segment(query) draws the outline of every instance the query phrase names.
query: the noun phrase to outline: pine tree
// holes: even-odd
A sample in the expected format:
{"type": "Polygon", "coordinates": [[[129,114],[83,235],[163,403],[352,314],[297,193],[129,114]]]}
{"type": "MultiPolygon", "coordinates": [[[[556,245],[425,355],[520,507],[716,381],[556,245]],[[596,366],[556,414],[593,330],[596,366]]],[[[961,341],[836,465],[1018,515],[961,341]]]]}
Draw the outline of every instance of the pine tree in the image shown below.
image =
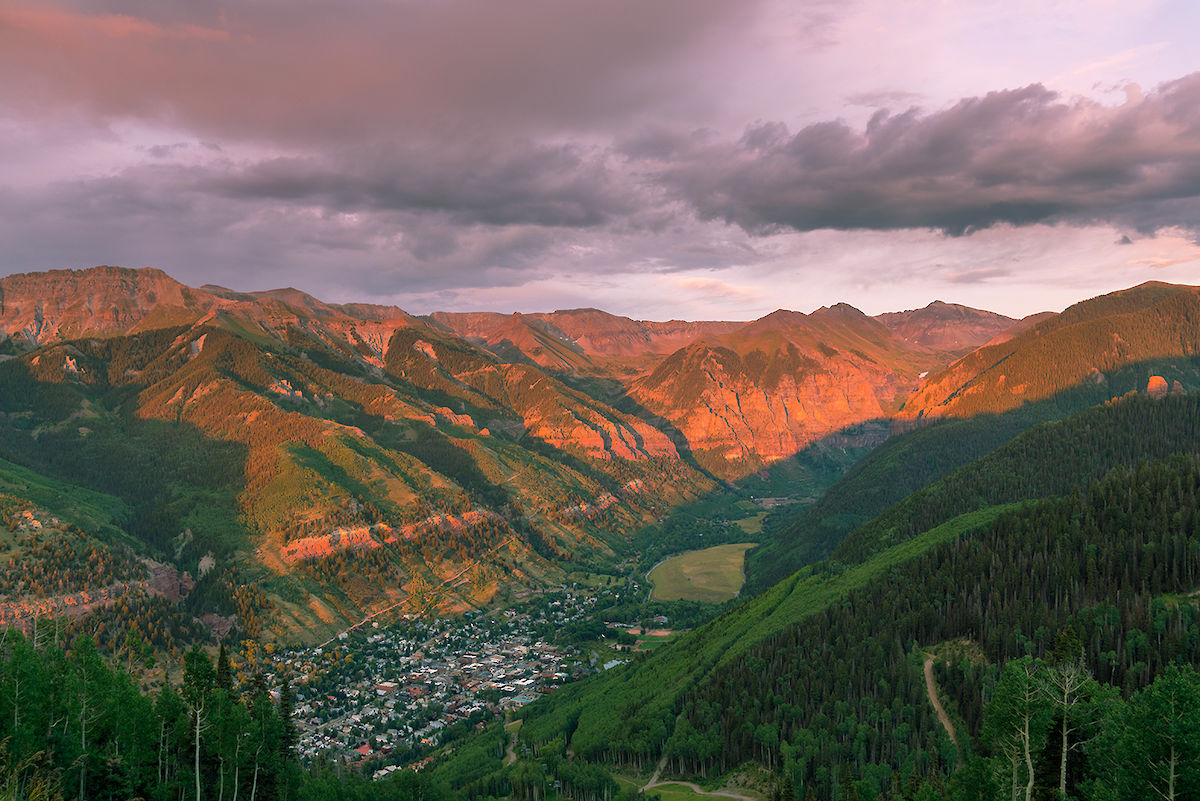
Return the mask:
{"type": "Polygon", "coordinates": [[[294,758],[295,750],[298,740],[298,734],[293,717],[295,708],[295,695],[291,687],[289,678],[285,675],[282,680],[278,704],[278,713],[282,729],[280,740],[280,755],[285,762],[294,758]]]}
{"type": "Polygon", "coordinates": [[[230,661],[225,644],[223,640],[220,645],[216,668],[215,683],[216,687],[230,694],[232,693],[233,683],[230,661]]]}

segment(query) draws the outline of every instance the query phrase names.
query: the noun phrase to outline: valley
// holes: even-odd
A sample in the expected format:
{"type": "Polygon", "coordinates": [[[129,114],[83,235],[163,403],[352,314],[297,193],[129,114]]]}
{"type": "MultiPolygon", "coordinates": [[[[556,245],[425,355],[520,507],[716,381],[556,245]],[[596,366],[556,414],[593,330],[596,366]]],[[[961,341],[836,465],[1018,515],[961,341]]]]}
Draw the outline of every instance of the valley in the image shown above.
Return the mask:
{"type": "MultiPolygon", "coordinates": [[[[781,312],[755,322],[651,323],[586,309],[542,315],[431,315],[426,321],[390,307],[327,304],[291,289],[248,294],[213,286],[187,288],[158,271],[99,267],[1,279],[0,332],[6,335],[1,390],[0,456],[44,482],[60,482],[71,496],[99,492],[118,513],[107,522],[126,546],[205,581],[259,587],[251,627],[228,594],[207,612],[228,617],[251,639],[320,638],[382,610],[459,612],[494,603],[502,593],[554,582],[575,565],[607,569],[636,552],[648,553],[643,530],[715,492],[722,507],[745,498],[760,475],[791,475],[779,498],[814,499],[862,454],[888,436],[885,418],[898,404],[900,389],[949,357],[913,311],[887,326],[845,306],[805,315],[781,312]]],[[[1012,321],[994,316],[961,327],[971,343],[1012,321]]],[[[713,530],[713,544],[750,537],[753,515],[719,513],[723,519],[744,520],[742,533],[713,530]]],[[[940,316],[966,313],[943,303],[924,311],[928,327],[940,316]]],[[[668,538],[648,546],[663,556],[689,548],[668,538]]]]}
{"type": "MultiPolygon", "coordinates": [[[[0,671],[17,689],[0,696],[0,716],[22,749],[42,736],[25,724],[24,682],[115,682],[162,736],[190,718],[170,712],[186,698],[223,709],[200,771],[239,786],[265,768],[276,787],[317,787],[332,774],[446,799],[601,800],[614,794],[736,798],[959,797],[984,773],[1000,786],[1053,773],[1052,725],[1076,727],[1040,695],[1037,753],[1012,775],[995,699],[1023,676],[1042,687],[1068,665],[1088,671],[1095,717],[1131,714],[1167,680],[1184,693],[1193,679],[1169,671],[1197,662],[1196,459],[1200,451],[1200,289],[1151,283],[1021,321],[946,303],[872,318],[842,303],[806,314],[782,310],[753,321],[645,322],[588,309],[521,315],[439,313],[419,318],[392,307],[325,303],[292,289],[253,293],[181,285],[158,271],[105,267],[0,278],[0,513],[0,627],[20,645],[0,671]],[[270,766],[241,749],[253,737],[273,754],[270,766]]],[[[1072,792],[1089,793],[1120,746],[1097,741],[1070,754],[1072,792]]],[[[32,720],[70,720],[71,696],[48,694],[32,720]]],[[[169,772],[185,776],[180,732],[169,772]]],[[[115,716],[97,737],[123,737],[115,716]]],[[[131,787],[151,781],[131,765],[131,787]]]]}

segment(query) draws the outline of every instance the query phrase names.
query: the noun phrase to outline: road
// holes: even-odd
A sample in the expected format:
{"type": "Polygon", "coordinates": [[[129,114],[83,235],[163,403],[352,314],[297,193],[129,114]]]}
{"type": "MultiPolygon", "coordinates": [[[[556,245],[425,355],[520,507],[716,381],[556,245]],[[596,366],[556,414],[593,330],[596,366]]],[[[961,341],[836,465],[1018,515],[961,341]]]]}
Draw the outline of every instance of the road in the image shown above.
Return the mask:
{"type": "Polygon", "coordinates": [[[707,791],[702,789],[694,783],[685,781],[676,780],[660,781],[661,771],[666,767],[667,756],[664,754],[650,780],[640,789],[643,792],[659,786],[677,785],[685,787],[698,795],[737,799],[737,801],[761,801],[758,798],[727,791],[707,791]]]}
{"type": "Polygon", "coordinates": [[[940,701],[933,672],[934,658],[932,654],[926,654],[924,665],[924,672],[928,696],[937,716],[959,753],[959,764],[962,765],[962,750],[952,722],[940,701]]]}
{"type": "Polygon", "coordinates": [[[514,764],[517,760],[517,755],[515,751],[519,731],[522,721],[517,720],[506,724],[504,728],[509,733],[510,737],[506,752],[504,763],[506,766],[514,764]]]}

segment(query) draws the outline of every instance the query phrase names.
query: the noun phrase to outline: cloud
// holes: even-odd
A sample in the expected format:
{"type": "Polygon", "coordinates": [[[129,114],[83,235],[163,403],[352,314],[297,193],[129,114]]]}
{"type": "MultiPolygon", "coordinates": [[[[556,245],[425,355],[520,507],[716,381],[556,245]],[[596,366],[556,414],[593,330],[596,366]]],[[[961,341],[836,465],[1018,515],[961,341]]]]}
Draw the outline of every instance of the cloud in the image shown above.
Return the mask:
{"type": "Polygon", "coordinates": [[[164,41],[180,41],[227,42],[230,38],[228,31],[194,24],[158,24],[147,19],[123,14],[107,14],[85,15],[51,7],[19,4],[6,4],[0,7],[0,29],[7,33],[65,46],[77,45],[89,38],[122,41],[134,39],[164,41]]]}
{"type": "Polygon", "coordinates": [[[0,104],[42,116],[84,105],[100,120],[137,119],[179,126],[197,135],[309,144],[396,136],[466,136],[482,130],[581,130],[599,122],[661,108],[672,96],[702,94],[686,54],[719,49],[730,31],[741,30],[760,2],[730,3],[719,0],[610,0],[600,3],[564,3],[557,0],[439,0],[355,0],[345,3],[278,3],[250,0],[238,4],[117,2],[120,13],[95,13],[88,3],[0,1],[0,104]]]}
{"type": "Polygon", "coordinates": [[[675,279],[676,285],[685,289],[708,295],[713,295],[731,298],[751,298],[756,297],[760,294],[755,288],[746,286],[736,285],[717,279],[708,277],[682,276],[675,279]]]}
{"type": "Polygon", "coordinates": [[[1006,278],[1012,275],[1012,270],[1008,268],[982,268],[949,273],[945,277],[948,282],[955,284],[971,284],[982,283],[997,278],[1006,278]]]}
{"type": "Polygon", "coordinates": [[[1188,224],[1195,228],[1200,218],[1191,214],[1200,191],[1200,73],[1195,73],[1113,108],[1085,99],[1065,100],[1039,84],[965,99],[932,114],[913,109],[897,114],[879,110],[861,130],[838,121],[820,122],[791,133],[782,123],[757,123],[737,141],[707,142],[680,135],[670,151],[659,141],[660,180],[706,219],[719,219],[756,232],[776,230],[933,228],[957,235],[1003,223],[1019,225],[1059,221],[1118,221],[1143,227],[1188,224]]]}
{"type": "Polygon", "coordinates": [[[1161,269],[1180,264],[1194,262],[1200,259],[1200,252],[1189,256],[1171,257],[1149,257],[1132,260],[1127,263],[1131,266],[1145,266],[1157,269],[1161,269]]]}
{"type": "Polygon", "coordinates": [[[491,225],[529,224],[574,227],[597,226],[621,215],[629,215],[641,207],[640,190],[623,180],[604,152],[577,146],[483,140],[434,146],[391,146],[338,152],[320,157],[280,157],[218,170],[193,171],[180,179],[207,193],[234,199],[314,205],[340,212],[397,211],[443,213],[464,224],[484,223],[491,225]]]}
{"type": "Polygon", "coordinates": [[[946,288],[988,304],[1003,285],[1060,269],[1077,232],[1088,229],[1086,266],[1054,278],[1081,296],[1104,259],[1112,287],[1127,276],[1186,280],[1189,264],[1179,260],[1200,223],[1200,75],[1140,91],[1194,63],[1176,14],[1153,38],[1170,46],[1140,49],[1125,3],[1107,2],[1102,20],[1081,0],[1044,9],[1045,4],[898,4],[875,0],[670,0],[573,3],[554,0],[354,0],[282,4],[277,0],[0,0],[0,271],[115,263],[160,266],[190,283],[216,282],[247,289],[292,284],[333,300],[447,298],[478,308],[531,291],[555,305],[593,305],[607,298],[654,315],[653,304],[744,316],[787,290],[813,307],[862,296],[892,304],[903,282],[915,307],[946,288]],[[1078,98],[1032,82],[1082,65],[1092,65],[1072,91],[1129,86],[1124,106],[1078,98]],[[1096,35],[1060,47],[1063,24],[1078,21],[1096,35]],[[1027,32],[1034,53],[1014,61],[1010,41],[1027,32]],[[1150,235],[1172,224],[1186,229],[1167,246],[1150,235]],[[1129,72],[1153,56],[1159,72],[1129,72]],[[984,86],[1023,87],[981,95],[984,86]]]}
{"type": "Polygon", "coordinates": [[[872,91],[854,93],[846,97],[846,102],[852,105],[862,106],[870,108],[888,108],[899,105],[911,104],[920,99],[921,95],[915,92],[899,90],[876,90],[872,91]]]}

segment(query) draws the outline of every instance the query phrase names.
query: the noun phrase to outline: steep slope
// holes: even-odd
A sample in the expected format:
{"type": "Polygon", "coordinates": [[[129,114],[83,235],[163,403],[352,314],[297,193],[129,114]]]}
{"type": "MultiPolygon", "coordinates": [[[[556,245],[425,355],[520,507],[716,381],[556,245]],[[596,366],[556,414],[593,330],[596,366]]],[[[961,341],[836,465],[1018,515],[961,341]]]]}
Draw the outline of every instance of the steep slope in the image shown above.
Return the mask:
{"type": "Polygon", "coordinates": [[[429,321],[445,330],[483,346],[502,360],[510,362],[530,362],[559,372],[620,377],[645,373],[656,357],[665,355],[706,336],[720,336],[740,328],[744,323],[715,321],[640,321],[594,309],[573,309],[545,313],[504,315],[484,312],[470,313],[435,312],[428,317],[429,321]]]}
{"type": "Polygon", "coordinates": [[[910,419],[939,416],[961,417],[1005,411],[1090,382],[1102,388],[1108,380],[1107,374],[1125,365],[1160,360],[1169,362],[1161,373],[1169,382],[1175,378],[1170,369],[1172,359],[1184,363],[1200,354],[1200,288],[1156,283],[1147,284],[1085,301],[1042,321],[1009,340],[978,349],[931,378],[906,401],[900,415],[910,419]]]}
{"type": "Polygon", "coordinates": [[[817,438],[866,420],[888,417],[917,382],[919,374],[938,362],[938,357],[927,350],[905,344],[880,323],[842,304],[807,315],[780,310],[721,338],[700,340],[666,358],[652,373],[633,382],[628,395],[643,407],[669,421],[681,434],[702,465],[720,476],[735,477],[757,470],[765,464],[792,455],[817,438]]]}
{"type": "Polygon", "coordinates": [[[1200,387],[1200,360],[1178,358],[1122,365],[1109,371],[1103,383],[1085,382],[1039,401],[1024,404],[1000,414],[923,419],[914,427],[913,421],[891,421],[897,432],[863,458],[813,504],[777,511],[765,522],[766,541],[747,555],[747,587],[759,591],[804,565],[830,556],[848,533],[883,512],[889,506],[998,447],[1037,423],[1060,419],[1126,394],[1146,391],[1152,378],[1160,372],[1173,376],[1164,389],[1179,381],[1179,386],[1200,387]]]}
{"type": "Polygon", "coordinates": [[[746,555],[746,591],[759,592],[807,565],[827,558],[848,533],[905,497],[1000,446],[1034,424],[1066,415],[1059,407],[1040,404],[1000,415],[944,420],[889,437],[861,459],[811,504],[786,508],[773,512],[764,523],[764,542],[746,555]]]}
{"type": "Polygon", "coordinates": [[[530,365],[502,363],[430,329],[398,328],[388,346],[385,369],[395,377],[458,399],[484,421],[480,425],[512,431],[515,423],[518,435],[528,434],[560,448],[601,459],[613,458],[638,459],[653,457],[678,458],[677,450],[665,434],[636,418],[609,408],[530,365]]]}
{"type": "Polygon", "coordinates": [[[277,633],[289,637],[409,598],[457,578],[425,601],[450,608],[488,599],[502,583],[537,584],[569,561],[609,561],[626,534],[674,499],[704,488],[663,437],[636,421],[562,388],[563,397],[541,394],[533,368],[492,364],[471,375],[485,391],[465,386],[464,394],[526,435],[493,434],[442,403],[455,399],[407,380],[389,380],[312,342],[270,348],[208,325],[44,346],[0,365],[0,454],[40,473],[119,497],[134,510],[128,526],[147,554],[193,572],[205,557],[255,576],[270,597],[277,633]]]}
{"type": "Polygon", "coordinates": [[[81,271],[58,270],[42,273],[10,275],[0,279],[0,331],[10,336],[18,336],[35,345],[87,336],[120,334],[143,328],[150,328],[195,321],[220,303],[219,299],[204,292],[186,287],[158,269],[133,270],[119,267],[103,266],[81,271]]]}
{"type": "Polygon", "coordinates": [[[590,308],[557,311],[536,316],[571,338],[590,356],[609,357],[626,357],[650,354],[667,354],[703,337],[719,336],[739,328],[744,323],[723,321],[637,321],[590,308]]]}
{"type": "Polygon", "coordinates": [[[1065,495],[1096,482],[1116,467],[1132,468],[1142,461],[1164,459],[1176,453],[1200,453],[1200,394],[1179,392],[1161,398],[1145,393],[1132,394],[1066,418],[1035,425],[999,448],[904,498],[846,536],[835,549],[833,558],[854,563],[958,516],[990,506],[1065,495]]]}
{"type": "Polygon", "coordinates": [[[460,313],[438,312],[429,316],[429,321],[438,326],[486,349],[502,361],[514,363],[527,362],[559,372],[591,372],[595,367],[581,346],[546,322],[537,317],[519,314],[505,315],[494,313],[460,313]]]}
{"type": "MultiPolygon", "coordinates": [[[[125,288],[89,289],[93,304],[123,291],[129,313],[108,321],[98,337],[62,339],[83,326],[83,311],[65,302],[43,306],[42,343],[0,363],[0,455],[47,478],[116,497],[132,511],[124,524],[141,553],[199,575],[199,563],[214,564],[223,586],[257,586],[265,592],[253,614],[279,637],[311,636],[385,606],[452,609],[488,600],[505,584],[529,585],[552,579],[568,564],[610,564],[633,531],[674,503],[706,491],[712,483],[681,461],[670,439],[653,427],[561,383],[531,364],[508,364],[395,308],[361,305],[331,306],[295,290],[243,294],[215,287],[192,291],[138,271],[117,271],[125,288]],[[154,324],[158,294],[188,301],[190,318],[164,328],[154,324]]],[[[21,277],[24,292],[41,279],[50,297],[111,279],[109,267],[91,271],[21,277]]],[[[4,323],[21,332],[25,313],[10,304],[4,323]]]]}

